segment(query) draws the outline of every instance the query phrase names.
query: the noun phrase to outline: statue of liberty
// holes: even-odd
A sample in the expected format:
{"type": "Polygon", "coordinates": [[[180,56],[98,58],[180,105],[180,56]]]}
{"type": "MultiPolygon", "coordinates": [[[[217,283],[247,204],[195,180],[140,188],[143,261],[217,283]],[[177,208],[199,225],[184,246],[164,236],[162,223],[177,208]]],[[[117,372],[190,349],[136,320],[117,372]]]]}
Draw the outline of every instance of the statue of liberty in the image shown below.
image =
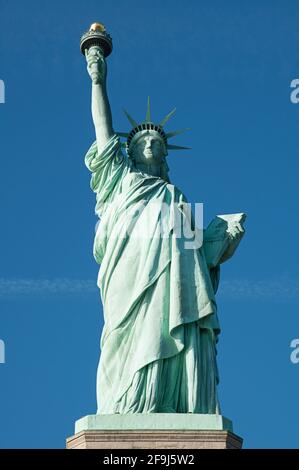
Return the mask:
{"type": "MultiPolygon", "coordinates": [[[[104,326],[101,338],[101,352],[97,377],[98,414],[157,413],[187,413],[220,414],[220,409],[217,394],[218,374],[216,356],[216,346],[220,330],[215,297],[219,280],[219,265],[232,256],[242,237],[244,213],[216,217],[203,234],[203,243],[187,247],[185,234],[177,235],[175,210],[182,216],[181,224],[188,225],[195,234],[194,220],[185,210],[186,199],[182,193],[169,179],[167,160],[168,151],[185,149],[169,143],[169,139],[181,131],[166,132],[164,128],[173,111],[158,123],[152,120],[149,99],[145,121],[139,123],[126,112],[132,129],[127,133],[115,133],[106,87],[107,67],[104,51],[98,46],[93,45],[85,50],[88,71],[92,81],[92,110],[96,139],[87,152],[85,162],[92,174],[91,187],[96,195],[96,213],[100,219],[94,241],[94,257],[100,265],[98,280],[104,312],[104,326]],[[120,137],[126,137],[124,152],[120,137]],[[161,236],[161,221],[165,230],[161,236]]],[[[91,26],[91,31],[105,31],[101,24],[91,26]]]]}

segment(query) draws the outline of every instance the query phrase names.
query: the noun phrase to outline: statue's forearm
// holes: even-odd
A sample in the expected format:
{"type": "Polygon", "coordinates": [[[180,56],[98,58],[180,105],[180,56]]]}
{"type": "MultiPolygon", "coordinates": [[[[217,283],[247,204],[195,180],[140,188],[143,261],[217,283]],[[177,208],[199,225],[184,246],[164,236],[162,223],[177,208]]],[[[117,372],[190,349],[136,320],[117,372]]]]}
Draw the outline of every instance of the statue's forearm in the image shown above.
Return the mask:
{"type": "Polygon", "coordinates": [[[98,150],[100,153],[104,147],[109,139],[111,138],[114,133],[112,123],[112,116],[106,88],[106,84],[92,83],[92,115],[95,128],[98,150]]]}

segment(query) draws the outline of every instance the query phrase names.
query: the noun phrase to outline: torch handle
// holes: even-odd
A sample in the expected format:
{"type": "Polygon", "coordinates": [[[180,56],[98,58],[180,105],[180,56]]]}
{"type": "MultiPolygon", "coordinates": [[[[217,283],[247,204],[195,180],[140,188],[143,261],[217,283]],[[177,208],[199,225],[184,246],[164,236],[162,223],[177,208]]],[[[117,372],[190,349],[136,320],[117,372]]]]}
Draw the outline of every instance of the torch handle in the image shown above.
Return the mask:
{"type": "Polygon", "coordinates": [[[104,67],[105,67],[104,54],[103,49],[99,46],[93,45],[89,49],[85,51],[86,58],[88,71],[93,83],[97,84],[102,82],[104,78],[105,74],[104,67]]]}

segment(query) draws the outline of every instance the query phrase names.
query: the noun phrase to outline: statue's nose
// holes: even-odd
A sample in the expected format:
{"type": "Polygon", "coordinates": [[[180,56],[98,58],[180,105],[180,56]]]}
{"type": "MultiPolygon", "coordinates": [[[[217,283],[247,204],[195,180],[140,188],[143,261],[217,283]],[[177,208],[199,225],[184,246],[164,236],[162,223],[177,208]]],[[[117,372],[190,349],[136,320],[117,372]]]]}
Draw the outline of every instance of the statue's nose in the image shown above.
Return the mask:
{"type": "Polygon", "coordinates": [[[152,141],[150,139],[146,139],[145,144],[145,148],[151,148],[152,141]]]}

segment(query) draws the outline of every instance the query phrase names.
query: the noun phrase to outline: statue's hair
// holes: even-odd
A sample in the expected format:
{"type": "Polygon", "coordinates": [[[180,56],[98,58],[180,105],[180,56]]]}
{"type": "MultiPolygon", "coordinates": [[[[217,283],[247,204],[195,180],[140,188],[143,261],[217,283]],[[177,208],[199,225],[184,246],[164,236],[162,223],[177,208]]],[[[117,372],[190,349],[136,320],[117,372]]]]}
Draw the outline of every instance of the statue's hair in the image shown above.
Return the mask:
{"type": "Polygon", "coordinates": [[[169,174],[169,168],[165,158],[163,158],[163,161],[161,165],[161,178],[167,182],[170,183],[169,174]]]}

